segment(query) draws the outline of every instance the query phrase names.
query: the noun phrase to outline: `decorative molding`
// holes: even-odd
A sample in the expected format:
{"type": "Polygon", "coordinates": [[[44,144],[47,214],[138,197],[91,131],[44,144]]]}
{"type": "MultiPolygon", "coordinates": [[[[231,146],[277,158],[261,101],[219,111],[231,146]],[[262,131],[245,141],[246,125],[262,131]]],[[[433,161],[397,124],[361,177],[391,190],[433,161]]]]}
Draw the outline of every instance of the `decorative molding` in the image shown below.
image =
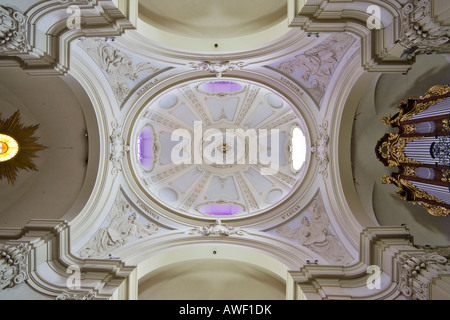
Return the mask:
{"type": "Polygon", "coordinates": [[[67,4],[85,4],[83,5],[95,4],[95,1],[97,0],[58,0],[60,4],[64,5],[67,4]]]}
{"type": "Polygon", "coordinates": [[[197,98],[197,97],[194,92],[190,87],[183,87],[182,90],[195,110],[199,115],[205,126],[210,126],[211,122],[207,113],[202,105],[197,98]]]}
{"type": "Polygon", "coordinates": [[[178,121],[175,121],[166,116],[153,111],[147,111],[142,117],[153,122],[155,122],[170,129],[175,130],[181,128],[182,128],[189,131],[191,128],[183,123],[178,121]]]}
{"type": "Polygon", "coordinates": [[[446,257],[444,257],[435,252],[419,255],[412,255],[408,253],[402,253],[398,260],[398,265],[400,278],[399,283],[399,290],[406,296],[416,300],[430,300],[430,288],[433,283],[434,279],[442,275],[450,275],[450,265],[446,257]]]}
{"type": "Polygon", "coordinates": [[[141,225],[138,221],[139,215],[133,211],[131,206],[126,200],[122,199],[122,194],[120,191],[116,198],[116,200],[107,218],[107,226],[100,228],[92,239],[79,251],[79,255],[83,258],[100,258],[116,249],[125,245],[134,238],[144,238],[157,232],[159,227],[153,223],[149,223],[146,225],[141,225]]]}
{"type": "Polygon", "coordinates": [[[130,148],[124,141],[122,137],[122,126],[117,123],[117,121],[113,121],[111,125],[112,125],[113,131],[110,137],[111,147],[110,162],[111,160],[113,168],[112,170],[112,174],[116,175],[117,173],[122,171],[122,166],[121,162],[127,152],[129,152],[130,148]]]}
{"type": "Polygon", "coordinates": [[[223,74],[234,70],[241,70],[247,65],[243,62],[236,62],[224,61],[216,62],[204,61],[199,62],[189,62],[188,66],[196,70],[200,70],[207,71],[211,73],[215,74],[216,77],[222,77],[223,74]]]}
{"type": "Polygon", "coordinates": [[[165,170],[157,173],[151,176],[145,176],[143,177],[143,181],[149,186],[169,178],[185,170],[190,167],[190,165],[182,164],[178,165],[174,165],[168,169],[165,170]]]}
{"type": "MultiPolygon", "coordinates": [[[[83,260],[75,256],[71,249],[72,234],[74,226],[63,220],[53,219],[32,219],[22,228],[0,228],[0,238],[8,240],[7,245],[29,247],[30,251],[27,255],[26,268],[28,277],[23,286],[18,287],[16,293],[27,292],[31,290],[47,298],[51,297],[55,298],[62,293],[95,293],[95,300],[114,299],[116,295],[123,297],[127,296],[133,298],[134,294],[129,292],[130,284],[127,280],[133,273],[135,266],[128,266],[123,262],[117,259],[104,259],[95,263],[91,260],[83,260]],[[69,290],[68,281],[73,282],[75,274],[71,271],[73,267],[78,267],[80,272],[80,289],[69,290]],[[42,272],[43,267],[46,271],[42,272]]],[[[0,268],[4,266],[3,259],[0,259],[0,268]]],[[[8,296],[8,291],[3,294],[8,296]]],[[[0,278],[2,274],[0,269],[0,278]]]]}
{"type": "Polygon", "coordinates": [[[11,8],[1,5],[0,6],[0,52],[8,52],[10,51],[22,53],[28,53],[31,49],[31,47],[27,41],[27,17],[21,13],[11,8]]]}
{"type": "Polygon", "coordinates": [[[241,190],[250,208],[254,210],[258,210],[259,208],[258,202],[255,200],[254,196],[249,187],[245,181],[241,173],[239,172],[238,171],[235,175],[235,179],[236,179],[241,190]]]}
{"type": "Polygon", "coordinates": [[[301,225],[293,229],[286,225],[283,225],[277,228],[277,233],[281,236],[297,242],[321,256],[327,261],[332,264],[346,265],[350,263],[353,259],[345,247],[340,244],[338,238],[332,233],[330,228],[331,224],[326,211],[320,193],[314,200],[311,206],[311,217],[303,216],[301,225]]]}
{"type": "Polygon", "coordinates": [[[95,293],[91,292],[79,292],[65,291],[56,297],[56,300],[94,300],[95,298],[95,293]]]}
{"type": "Polygon", "coordinates": [[[28,279],[28,255],[31,249],[30,246],[24,243],[20,243],[20,244],[16,246],[12,245],[8,245],[0,244],[0,289],[10,288],[22,283],[28,279]]]}
{"type": "Polygon", "coordinates": [[[431,13],[431,0],[415,0],[406,4],[400,9],[401,27],[400,37],[398,43],[407,48],[403,55],[408,59],[412,58],[413,55],[420,52],[426,52],[439,51],[439,47],[449,42],[450,27],[442,25],[434,20],[431,13]]]}
{"type": "Polygon", "coordinates": [[[200,227],[198,227],[189,231],[189,234],[194,235],[199,234],[203,236],[212,236],[210,235],[217,236],[243,235],[246,233],[240,228],[228,226],[229,225],[225,224],[220,220],[216,220],[215,222],[206,226],[200,227]]]}
{"type": "Polygon", "coordinates": [[[313,143],[311,147],[311,151],[315,156],[319,163],[319,172],[324,178],[328,178],[328,172],[327,168],[329,163],[328,148],[329,140],[329,136],[327,132],[328,130],[328,122],[326,121],[321,125],[319,127],[319,132],[318,139],[313,143]]]}
{"type": "Polygon", "coordinates": [[[106,43],[104,39],[94,39],[88,38],[81,41],[80,45],[104,72],[117,100],[122,103],[127,98],[131,91],[130,85],[128,81],[139,81],[139,74],[143,72],[152,73],[158,72],[160,70],[149,62],[135,63],[134,59],[122,51],[111,45],[106,43]]]}
{"type": "Polygon", "coordinates": [[[212,173],[208,171],[206,172],[205,172],[201,178],[201,179],[196,185],[195,189],[193,189],[186,201],[183,203],[182,208],[185,210],[189,210],[193,205],[200,195],[203,190],[207,185],[207,183],[212,173]]]}
{"type": "Polygon", "coordinates": [[[241,125],[242,122],[252,106],[260,90],[259,88],[255,87],[253,87],[248,93],[246,97],[245,101],[235,122],[236,124],[241,125]]]}

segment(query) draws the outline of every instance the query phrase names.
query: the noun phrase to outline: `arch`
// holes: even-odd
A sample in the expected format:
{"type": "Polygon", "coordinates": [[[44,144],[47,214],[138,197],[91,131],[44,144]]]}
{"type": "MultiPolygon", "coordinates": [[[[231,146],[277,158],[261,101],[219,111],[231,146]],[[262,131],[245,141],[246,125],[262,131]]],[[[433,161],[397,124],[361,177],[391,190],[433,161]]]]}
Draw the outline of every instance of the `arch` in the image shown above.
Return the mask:
{"type": "MultiPolygon", "coordinates": [[[[8,227],[21,227],[36,214],[49,219],[73,218],[86,205],[94,186],[99,165],[99,129],[95,112],[91,101],[86,91],[74,77],[68,74],[65,78],[47,76],[43,82],[43,76],[29,77],[25,71],[18,67],[17,68],[2,68],[0,86],[2,110],[2,117],[6,119],[15,112],[20,112],[19,123],[37,125],[36,137],[38,142],[47,148],[38,152],[34,163],[38,171],[18,170],[17,181],[12,185],[4,188],[0,197],[0,211],[2,211],[4,220],[8,222],[8,227]],[[33,107],[39,107],[39,112],[34,112],[33,107]]],[[[1,180],[0,185],[6,184],[6,180],[1,180]]]]}
{"type": "Polygon", "coordinates": [[[205,260],[226,261],[245,265],[269,276],[269,277],[286,283],[286,298],[289,298],[292,284],[289,271],[298,269],[300,265],[305,264],[307,259],[314,259],[318,257],[308,252],[302,252],[297,248],[292,247],[281,249],[278,241],[271,239],[278,244],[271,246],[263,243],[258,237],[251,236],[252,239],[247,238],[201,238],[195,237],[188,239],[186,237],[173,240],[169,244],[165,241],[158,241],[162,246],[154,242],[152,246],[142,243],[116,253],[120,257],[129,264],[136,264],[136,274],[130,286],[134,292],[138,292],[139,281],[145,279],[169,266],[175,266],[179,263],[205,260]]]}

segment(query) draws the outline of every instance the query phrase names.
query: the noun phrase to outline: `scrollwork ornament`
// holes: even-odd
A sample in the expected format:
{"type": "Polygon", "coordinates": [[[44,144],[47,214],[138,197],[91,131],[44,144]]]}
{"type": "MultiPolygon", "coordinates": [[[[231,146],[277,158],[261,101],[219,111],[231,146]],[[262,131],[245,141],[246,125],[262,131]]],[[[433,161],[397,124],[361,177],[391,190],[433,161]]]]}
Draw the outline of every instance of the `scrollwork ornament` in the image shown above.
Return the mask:
{"type": "Polygon", "coordinates": [[[92,292],[77,292],[65,291],[56,297],[56,300],[94,300],[95,298],[95,294],[92,292]]]}
{"type": "Polygon", "coordinates": [[[418,255],[414,255],[407,253],[402,253],[399,257],[398,262],[400,279],[399,280],[399,289],[405,296],[415,300],[428,300],[430,297],[430,288],[434,279],[444,274],[450,274],[450,266],[447,259],[435,252],[418,255]]]}
{"type": "Polygon", "coordinates": [[[222,236],[239,235],[243,235],[246,233],[240,228],[232,227],[225,224],[220,220],[216,220],[215,222],[209,225],[195,228],[189,231],[189,234],[194,235],[199,234],[203,236],[222,236]]]}
{"type": "Polygon", "coordinates": [[[111,147],[110,162],[111,160],[113,168],[112,170],[112,174],[115,175],[122,171],[122,167],[121,163],[123,158],[128,151],[129,153],[130,147],[122,140],[122,126],[117,123],[119,122],[115,121],[111,123],[113,131],[110,137],[111,147]]]}
{"type": "Polygon", "coordinates": [[[397,133],[390,133],[387,137],[381,144],[378,149],[378,153],[381,157],[387,161],[388,165],[392,167],[399,166],[403,163],[414,164],[420,164],[422,163],[408,158],[404,152],[404,148],[406,147],[407,143],[415,140],[423,138],[422,136],[410,137],[403,137],[397,133]]]}
{"type": "Polygon", "coordinates": [[[31,249],[29,245],[23,243],[16,246],[0,244],[0,289],[10,288],[22,283],[28,279],[27,262],[28,264],[28,255],[31,249]]]}
{"type": "Polygon", "coordinates": [[[450,28],[439,23],[432,17],[430,0],[414,0],[404,5],[400,11],[401,23],[401,31],[398,43],[406,48],[405,53],[406,57],[409,58],[415,53],[422,52],[430,52],[438,49],[443,45],[447,44],[449,40],[448,35],[450,32],[450,28]]]}
{"type": "Polygon", "coordinates": [[[31,51],[31,46],[27,42],[27,17],[21,13],[11,8],[1,5],[0,6],[0,52],[6,52],[10,51],[24,53],[31,51]]]}
{"type": "Polygon", "coordinates": [[[224,73],[235,70],[241,70],[245,67],[245,63],[243,62],[220,61],[215,62],[207,61],[202,61],[200,62],[189,62],[188,66],[196,70],[200,70],[207,71],[211,73],[215,74],[216,77],[221,77],[224,73]]]}
{"type": "Polygon", "coordinates": [[[319,126],[319,134],[318,138],[315,143],[311,147],[311,151],[315,156],[319,163],[319,173],[326,179],[328,175],[328,171],[327,169],[329,161],[328,152],[329,136],[327,132],[328,128],[328,122],[325,121],[322,125],[319,126]]]}

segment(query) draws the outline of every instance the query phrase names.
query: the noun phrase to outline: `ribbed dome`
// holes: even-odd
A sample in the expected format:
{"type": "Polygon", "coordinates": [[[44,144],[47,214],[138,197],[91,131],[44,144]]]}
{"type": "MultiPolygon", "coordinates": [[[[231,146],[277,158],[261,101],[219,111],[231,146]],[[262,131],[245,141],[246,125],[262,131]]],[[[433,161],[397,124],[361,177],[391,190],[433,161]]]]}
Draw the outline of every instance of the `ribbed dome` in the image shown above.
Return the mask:
{"type": "Polygon", "coordinates": [[[242,217],[264,212],[290,195],[305,173],[306,139],[296,140],[294,149],[292,137],[304,133],[302,121],[291,104],[280,95],[258,84],[221,78],[221,80],[195,81],[170,90],[149,103],[142,113],[141,119],[136,123],[138,136],[136,163],[137,175],[150,197],[172,210],[193,216],[242,217]],[[292,149],[296,150],[296,169],[291,153],[292,149]],[[148,132],[152,132],[152,137],[148,138],[148,132]]]}

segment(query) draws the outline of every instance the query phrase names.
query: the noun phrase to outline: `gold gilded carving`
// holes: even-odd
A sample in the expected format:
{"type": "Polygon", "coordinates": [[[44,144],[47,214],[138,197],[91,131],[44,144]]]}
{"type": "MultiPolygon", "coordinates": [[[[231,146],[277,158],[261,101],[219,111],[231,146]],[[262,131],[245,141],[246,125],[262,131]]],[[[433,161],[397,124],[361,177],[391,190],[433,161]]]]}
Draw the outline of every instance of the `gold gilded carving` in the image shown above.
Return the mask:
{"type": "Polygon", "coordinates": [[[429,204],[423,203],[424,206],[428,212],[430,214],[434,216],[449,216],[449,209],[445,208],[441,206],[434,206],[429,204]]]}
{"type": "Polygon", "coordinates": [[[387,176],[380,178],[380,179],[383,184],[395,184],[398,188],[397,193],[401,199],[409,202],[413,204],[418,204],[423,206],[431,215],[436,216],[449,216],[450,210],[440,205],[441,204],[445,205],[444,202],[429,194],[425,191],[414,186],[410,181],[403,179],[397,179],[391,176],[387,176]],[[432,204],[428,202],[433,202],[439,204],[432,204]],[[407,198],[409,194],[410,199],[407,198]]]}
{"type": "Polygon", "coordinates": [[[396,166],[400,166],[401,163],[420,164],[422,163],[409,158],[404,154],[404,149],[407,143],[424,137],[403,137],[396,133],[390,133],[386,140],[382,142],[378,149],[378,153],[381,157],[387,161],[388,165],[392,167],[396,166]]]}
{"type": "Polygon", "coordinates": [[[415,133],[416,129],[415,125],[413,124],[406,124],[402,126],[403,130],[403,133],[406,134],[410,134],[415,133]]]}
{"type": "Polygon", "coordinates": [[[403,175],[410,176],[415,176],[415,168],[411,167],[403,167],[404,171],[403,170],[403,175]]]}
{"type": "Polygon", "coordinates": [[[415,98],[411,98],[403,100],[398,106],[399,113],[393,116],[389,115],[381,119],[382,122],[388,125],[395,123],[406,121],[408,120],[418,113],[423,111],[441,101],[445,100],[447,97],[443,96],[450,92],[450,86],[446,85],[435,85],[427,91],[425,95],[417,99],[415,98]],[[408,101],[414,101],[412,107],[408,109],[408,101]]]}

